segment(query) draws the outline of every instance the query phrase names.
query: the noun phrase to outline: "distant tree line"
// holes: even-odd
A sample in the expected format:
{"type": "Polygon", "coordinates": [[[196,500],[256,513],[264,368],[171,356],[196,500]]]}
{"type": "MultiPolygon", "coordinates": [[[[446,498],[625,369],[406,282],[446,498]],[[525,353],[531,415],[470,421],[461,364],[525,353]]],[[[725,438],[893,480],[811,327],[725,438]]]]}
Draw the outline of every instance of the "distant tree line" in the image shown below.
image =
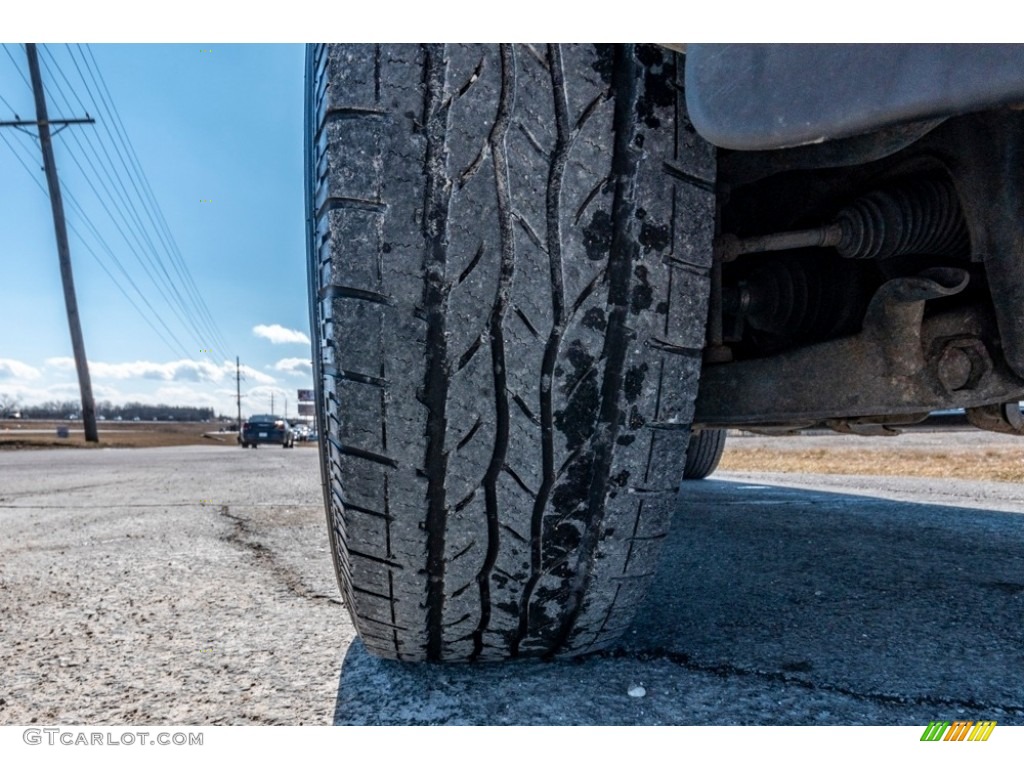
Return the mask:
{"type": "MultiPolygon", "coordinates": [[[[132,402],[122,405],[115,405],[106,400],[96,403],[97,416],[102,416],[109,421],[119,417],[123,420],[132,420],[137,417],[141,420],[151,421],[156,420],[194,421],[212,420],[215,416],[214,408],[205,407],[179,406],[159,404],[155,405],[132,402]]],[[[63,419],[71,415],[80,415],[81,405],[79,401],[72,400],[62,401],[53,400],[36,405],[28,405],[16,408],[13,402],[7,404],[7,408],[0,408],[0,415],[10,415],[19,410],[22,418],[63,419]]]]}

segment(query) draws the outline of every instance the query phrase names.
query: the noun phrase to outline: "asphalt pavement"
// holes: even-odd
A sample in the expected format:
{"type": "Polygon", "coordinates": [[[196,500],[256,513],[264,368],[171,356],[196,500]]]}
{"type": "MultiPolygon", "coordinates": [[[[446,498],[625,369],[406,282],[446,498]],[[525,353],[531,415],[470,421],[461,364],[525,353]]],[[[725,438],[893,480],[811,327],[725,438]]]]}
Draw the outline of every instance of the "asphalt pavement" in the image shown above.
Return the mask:
{"type": "Polygon", "coordinates": [[[356,638],[338,596],[325,532],[315,451],[190,446],[159,449],[0,451],[0,724],[57,723],[102,724],[677,724],[924,724],[933,719],[991,719],[1003,724],[1024,724],[1024,514],[1024,489],[1014,483],[726,473],[685,485],[651,593],[618,650],[576,661],[462,665],[404,665],[372,658],[356,638]]]}

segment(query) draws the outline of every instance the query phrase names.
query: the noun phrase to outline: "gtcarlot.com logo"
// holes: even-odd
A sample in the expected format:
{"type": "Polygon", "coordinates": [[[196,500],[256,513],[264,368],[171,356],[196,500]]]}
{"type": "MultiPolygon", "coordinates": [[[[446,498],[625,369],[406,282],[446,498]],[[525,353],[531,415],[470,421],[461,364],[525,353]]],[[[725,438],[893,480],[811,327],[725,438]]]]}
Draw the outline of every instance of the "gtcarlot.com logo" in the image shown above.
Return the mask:
{"type": "Polygon", "coordinates": [[[203,746],[203,733],[179,732],[126,731],[117,732],[79,731],[52,727],[50,728],[26,728],[23,734],[23,741],[29,745],[106,746],[158,745],[167,746],[203,746]]]}
{"type": "Polygon", "coordinates": [[[931,721],[919,740],[924,741],[987,741],[996,726],[996,721],[955,721],[951,723],[947,721],[931,721]]]}

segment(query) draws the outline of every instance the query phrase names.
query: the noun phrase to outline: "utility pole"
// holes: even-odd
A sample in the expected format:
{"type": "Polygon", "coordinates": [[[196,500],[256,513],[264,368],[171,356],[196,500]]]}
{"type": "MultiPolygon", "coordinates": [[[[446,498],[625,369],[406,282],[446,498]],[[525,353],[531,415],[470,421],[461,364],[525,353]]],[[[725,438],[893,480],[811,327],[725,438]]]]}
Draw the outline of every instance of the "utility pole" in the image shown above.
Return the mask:
{"type": "Polygon", "coordinates": [[[274,394],[272,391],[271,396],[271,414],[275,413],[274,412],[274,394]]]}
{"type": "Polygon", "coordinates": [[[241,433],[242,426],[240,400],[241,400],[240,391],[240,382],[241,378],[240,373],[240,368],[239,357],[236,355],[236,389],[237,405],[238,409],[237,424],[239,432],[241,433]]]}
{"type": "Polygon", "coordinates": [[[0,127],[34,125],[38,128],[54,223],[60,268],[69,326],[81,396],[83,422],[86,442],[98,442],[98,436],[95,407],[76,298],[60,186],[52,147],[50,125],[61,124],[60,131],[69,124],[96,122],[91,118],[49,121],[35,44],[25,44],[36,109],[36,119],[32,121],[15,120],[0,123],[0,127]]]}

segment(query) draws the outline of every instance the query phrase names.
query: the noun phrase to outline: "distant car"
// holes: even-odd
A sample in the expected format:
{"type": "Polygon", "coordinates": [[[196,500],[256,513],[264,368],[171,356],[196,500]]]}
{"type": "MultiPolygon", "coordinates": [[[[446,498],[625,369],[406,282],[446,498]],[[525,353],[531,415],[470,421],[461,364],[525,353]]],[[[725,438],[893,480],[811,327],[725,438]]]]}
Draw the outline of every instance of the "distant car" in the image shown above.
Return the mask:
{"type": "Polygon", "coordinates": [[[292,426],[295,436],[298,441],[309,441],[310,430],[309,426],[303,423],[299,423],[292,426]]]}
{"type": "Polygon", "coordinates": [[[307,441],[318,441],[319,437],[318,433],[316,429],[310,429],[310,430],[307,436],[307,441]]]}
{"type": "Polygon", "coordinates": [[[286,448],[294,447],[295,437],[292,429],[284,418],[276,415],[253,415],[243,424],[240,441],[243,448],[251,446],[255,449],[260,444],[279,444],[286,448]]]}
{"type": "Polygon", "coordinates": [[[135,422],[137,422],[141,421],[141,418],[139,416],[135,416],[132,420],[135,422]]]}

